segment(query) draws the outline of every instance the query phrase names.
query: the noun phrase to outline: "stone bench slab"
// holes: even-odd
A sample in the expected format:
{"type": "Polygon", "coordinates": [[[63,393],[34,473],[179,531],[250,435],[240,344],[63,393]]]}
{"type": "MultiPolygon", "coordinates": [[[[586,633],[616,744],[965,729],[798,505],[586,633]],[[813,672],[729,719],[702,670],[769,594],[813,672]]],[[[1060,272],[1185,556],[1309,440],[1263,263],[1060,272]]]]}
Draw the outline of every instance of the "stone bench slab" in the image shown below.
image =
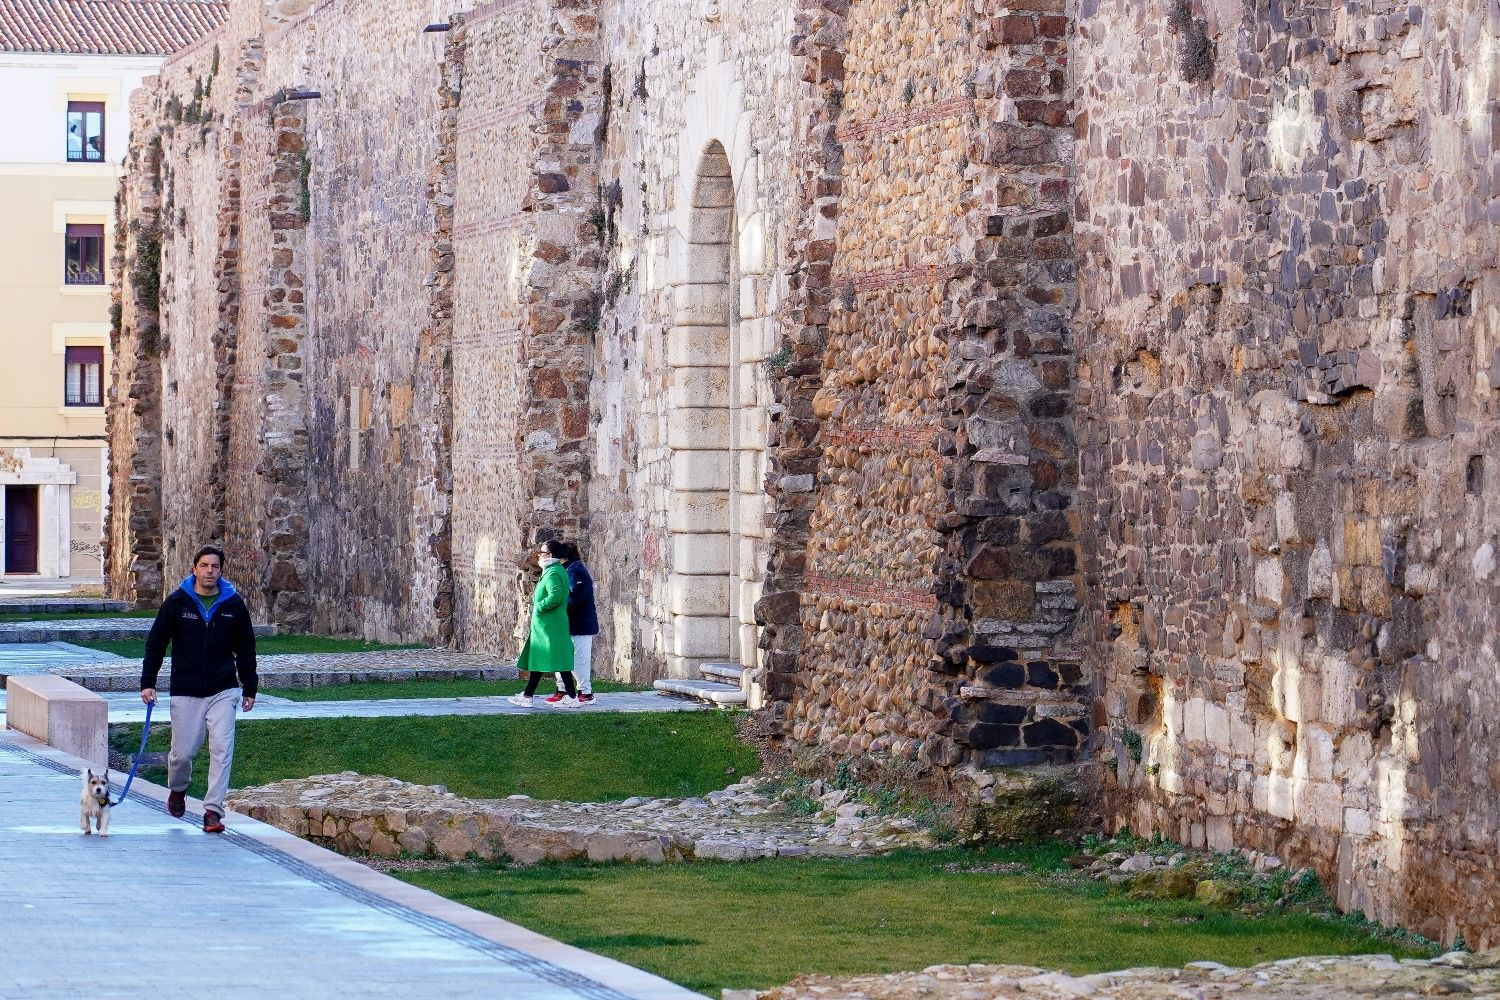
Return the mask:
{"type": "Polygon", "coordinates": [[[705,680],[679,679],[662,679],[653,682],[653,686],[657,691],[670,695],[693,698],[719,705],[742,705],[746,703],[747,698],[740,686],[705,680]]]}
{"type": "Polygon", "coordinates": [[[131,605],[124,601],[92,598],[0,598],[0,615],[28,615],[74,613],[117,613],[131,610],[131,605]]]}

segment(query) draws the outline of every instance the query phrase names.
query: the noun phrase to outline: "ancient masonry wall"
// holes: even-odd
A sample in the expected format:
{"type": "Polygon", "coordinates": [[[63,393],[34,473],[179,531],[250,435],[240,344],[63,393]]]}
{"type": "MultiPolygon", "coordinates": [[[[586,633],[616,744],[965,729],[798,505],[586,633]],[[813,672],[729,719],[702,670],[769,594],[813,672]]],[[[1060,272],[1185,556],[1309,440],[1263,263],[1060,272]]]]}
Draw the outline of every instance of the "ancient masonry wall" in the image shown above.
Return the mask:
{"type": "Polygon", "coordinates": [[[1070,114],[1063,86],[1069,22],[1060,3],[1030,3],[1024,8],[936,2],[927,4],[824,4],[800,25],[807,77],[819,83],[825,102],[808,129],[814,144],[798,306],[803,328],[789,339],[789,364],[777,388],[784,411],[775,422],[772,482],[777,532],[766,599],[772,713],[793,737],[841,752],[883,752],[945,766],[1071,761],[1089,730],[1080,695],[1086,688],[1073,631],[1077,615],[1075,476],[1070,418],[1071,340],[1066,320],[1075,300],[1067,204],[1070,114]],[[892,48],[912,53],[897,73],[887,57],[892,48]]]}
{"type": "Polygon", "coordinates": [[[1316,868],[1338,886],[1340,904],[1440,939],[1486,948],[1500,941],[1499,742],[1493,706],[1500,697],[1500,508],[1500,272],[1500,144],[1496,6],[1460,0],[1430,3],[1140,5],[1084,0],[1073,77],[1078,104],[1077,203],[1081,304],[1076,324],[1090,348],[1079,379],[1091,631],[1088,662],[1105,679],[1094,717],[1106,731],[1105,814],[1201,846],[1258,848],[1316,868]]]}
{"type": "MultiPolygon", "coordinates": [[[[116,202],[114,312],[111,334],[111,355],[114,360],[106,413],[110,491],[105,537],[105,568],[108,592],[151,608],[161,599],[163,583],[160,476],[161,472],[159,329],[160,237],[160,146],[137,143],[129,152],[129,182],[121,186],[116,202]]],[[[149,98],[144,91],[131,96],[132,132],[149,128],[149,98]]]]}
{"type": "Polygon", "coordinates": [[[534,546],[543,537],[579,538],[587,511],[590,363],[600,307],[595,291],[601,250],[596,153],[602,83],[597,22],[591,2],[495,2],[458,17],[448,43],[450,60],[464,60],[452,147],[457,192],[453,228],[453,540],[458,642],[465,647],[518,652],[517,631],[525,619],[534,546]]]}
{"type": "Polygon", "coordinates": [[[286,88],[320,93],[304,105],[307,273],[303,279],[307,334],[297,355],[311,391],[304,402],[308,449],[304,509],[308,521],[306,585],[315,629],[378,638],[443,639],[451,621],[447,560],[449,481],[442,461],[451,415],[444,372],[447,344],[435,342],[431,284],[436,217],[427,179],[437,157],[443,75],[443,36],[422,34],[429,10],[404,0],[271,5],[263,25],[267,65],[260,92],[264,97],[286,88]]]}
{"type": "Polygon", "coordinates": [[[608,68],[600,183],[605,259],[590,401],[591,473],[585,553],[595,577],[603,631],[594,656],[622,677],[695,676],[705,662],[728,662],[759,669],[754,609],[766,557],[765,450],[769,379],[780,333],[773,318],[786,291],[786,249],[798,210],[792,137],[809,89],[792,71],[788,41],[795,4],[782,0],[753,0],[732,4],[663,0],[649,4],[612,2],[601,4],[601,37],[608,68]]]}

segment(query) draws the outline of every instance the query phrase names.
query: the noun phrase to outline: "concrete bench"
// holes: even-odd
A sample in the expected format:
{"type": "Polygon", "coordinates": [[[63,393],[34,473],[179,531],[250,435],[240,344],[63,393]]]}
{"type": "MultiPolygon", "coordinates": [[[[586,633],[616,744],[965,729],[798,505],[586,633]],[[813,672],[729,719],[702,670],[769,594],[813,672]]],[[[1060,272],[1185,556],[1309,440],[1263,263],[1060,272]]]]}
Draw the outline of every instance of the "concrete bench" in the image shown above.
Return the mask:
{"type": "Polygon", "coordinates": [[[6,727],[30,736],[100,767],[106,767],[108,762],[107,730],[108,724],[108,704],[101,696],[61,677],[49,675],[11,676],[6,681],[6,727]]]}

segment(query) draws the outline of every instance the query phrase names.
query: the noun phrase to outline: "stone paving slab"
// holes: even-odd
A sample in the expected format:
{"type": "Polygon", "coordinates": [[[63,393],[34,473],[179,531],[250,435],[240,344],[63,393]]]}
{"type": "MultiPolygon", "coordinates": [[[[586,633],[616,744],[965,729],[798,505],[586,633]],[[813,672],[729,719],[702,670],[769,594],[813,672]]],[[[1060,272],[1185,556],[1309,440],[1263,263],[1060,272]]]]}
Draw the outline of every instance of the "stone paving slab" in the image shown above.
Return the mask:
{"type": "MultiPolygon", "coordinates": [[[[113,641],[145,638],[155,619],[143,618],[102,618],[55,621],[32,621],[0,624],[0,644],[25,643],[44,643],[62,641],[113,641]]],[[[264,637],[276,635],[276,626],[268,624],[254,625],[255,635],[264,637]]]]}
{"type": "Polygon", "coordinates": [[[12,615],[16,614],[27,615],[69,613],[99,613],[122,612],[131,610],[131,605],[124,601],[99,598],[38,597],[17,596],[12,598],[0,592],[0,614],[12,615]]]}
{"type": "MultiPolygon", "coordinates": [[[[46,674],[65,674],[69,671],[106,666],[123,667],[134,662],[110,653],[62,642],[17,643],[0,646],[0,688],[6,677],[46,674]]],[[[134,668],[138,677],[140,665],[136,664],[134,668]]]]}
{"type": "Polygon", "coordinates": [[[83,762],[14,732],[0,732],[0,854],[5,860],[0,890],[0,996],[8,1000],[159,998],[359,997],[363,1000],[407,1000],[412,997],[622,1000],[685,1000],[699,995],[624,964],[575,949],[386,876],[235,812],[226,817],[227,833],[207,836],[198,829],[200,803],[190,799],[187,822],[166,816],[164,789],[137,779],[129,800],[113,810],[109,838],[81,835],[77,824],[78,774],[83,762]]]}

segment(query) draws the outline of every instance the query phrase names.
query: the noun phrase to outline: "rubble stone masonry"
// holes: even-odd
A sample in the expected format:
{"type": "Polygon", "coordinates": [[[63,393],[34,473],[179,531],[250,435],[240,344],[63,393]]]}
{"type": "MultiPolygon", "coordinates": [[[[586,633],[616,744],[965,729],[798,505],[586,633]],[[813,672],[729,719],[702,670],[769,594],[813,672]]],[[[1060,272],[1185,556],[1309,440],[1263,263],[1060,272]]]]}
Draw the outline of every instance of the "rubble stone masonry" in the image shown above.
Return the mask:
{"type": "Polygon", "coordinates": [[[1091,669],[1104,679],[1094,711],[1109,772],[1105,812],[1114,821],[1216,848],[1244,845],[1315,863],[1346,906],[1444,940],[1485,947],[1500,941],[1500,729],[1500,576],[1496,572],[1500,477],[1500,127],[1500,7],[1485,2],[1142,5],[1082,0],[1075,49],[1077,230],[1081,304],[1074,326],[1088,346],[1078,380],[1091,669]]]}
{"type": "Polygon", "coordinates": [[[1421,3],[1204,0],[496,0],[437,8],[410,0],[234,0],[226,27],[168,62],[134,99],[130,169],[121,191],[108,568],[111,591],[151,605],[182,576],[197,545],[219,539],[256,616],[299,629],[515,654],[529,611],[529,556],[543,537],[577,538],[597,581],[599,674],[638,681],[743,667],[743,689],[784,739],[842,756],[879,755],[947,781],[982,768],[1077,764],[1091,809],[1105,822],[1212,847],[1270,851],[1337,881],[1340,905],[1447,940],[1494,946],[1500,933],[1500,466],[1500,7],[1492,0],[1421,3]]]}

